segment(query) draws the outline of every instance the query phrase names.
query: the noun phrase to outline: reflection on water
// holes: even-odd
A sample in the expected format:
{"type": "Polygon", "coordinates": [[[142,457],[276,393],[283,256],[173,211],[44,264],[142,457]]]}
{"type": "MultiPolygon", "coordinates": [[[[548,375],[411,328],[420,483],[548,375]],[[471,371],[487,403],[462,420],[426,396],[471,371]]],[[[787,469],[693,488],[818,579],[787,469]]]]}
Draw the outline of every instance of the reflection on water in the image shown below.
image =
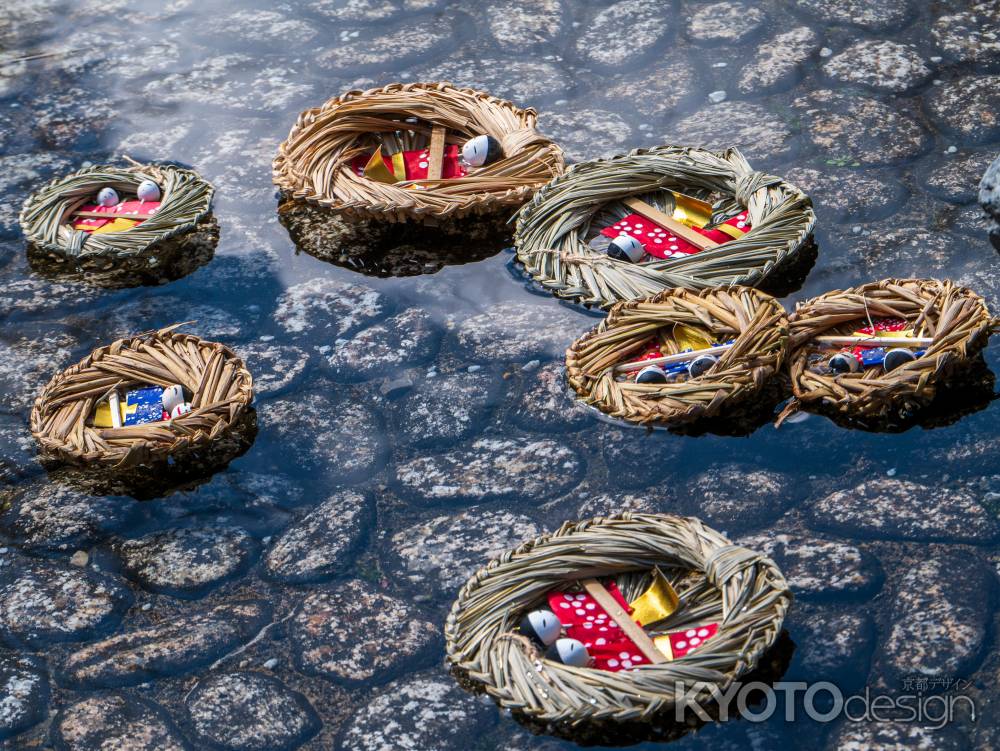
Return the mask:
{"type": "MultiPolygon", "coordinates": [[[[763,3],[531,0],[473,3],[427,0],[284,2],[7,0],[0,21],[0,472],[3,483],[0,633],[0,675],[17,677],[24,691],[0,719],[0,735],[24,731],[13,747],[90,748],[128,736],[131,748],[228,747],[306,748],[565,749],[574,742],[530,734],[509,717],[458,689],[442,668],[441,631],[406,631],[405,624],[442,624],[459,582],[493,553],[571,518],[629,508],[690,513],[769,552],[785,570],[797,595],[787,626],[796,647],[786,679],[833,681],[847,690],[900,691],[911,676],[967,681],[985,719],[928,733],[933,748],[996,747],[998,729],[987,707],[1000,696],[994,629],[999,441],[987,393],[962,420],[893,435],[844,429],[819,416],[738,437],[621,430],[575,408],[562,388],[559,366],[566,345],[596,321],[592,314],[538,293],[508,268],[507,237],[482,229],[389,258],[374,254],[356,266],[297,252],[270,181],[270,160],[299,112],[345,90],[399,80],[440,80],[480,87],[540,110],[540,124],[576,161],[669,142],[740,147],[756,169],[787,177],[812,196],[818,213],[816,264],[784,304],[884,276],[935,275],[969,284],[1000,311],[995,260],[975,198],[976,182],[998,150],[998,13],[991,4],[772,0],[763,3]],[[222,472],[142,504],[49,479],[35,461],[26,423],[31,401],[51,373],[113,338],[187,319],[195,333],[230,344],[246,357],[258,387],[256,442],[222,472]],[[215,184],[220,240],[211,262],[166,285],[108,291],[32,271],[15,220],[28,192],[58,174],[121,156],[188,164],[215,184]]],[[[671,747],[835,748],[841,744],[918,746],[925,732],[900,723],[876,729],[808,721],[785,725],[780,710],[766,722],[730,721],[681,735],[671,747]]]]}

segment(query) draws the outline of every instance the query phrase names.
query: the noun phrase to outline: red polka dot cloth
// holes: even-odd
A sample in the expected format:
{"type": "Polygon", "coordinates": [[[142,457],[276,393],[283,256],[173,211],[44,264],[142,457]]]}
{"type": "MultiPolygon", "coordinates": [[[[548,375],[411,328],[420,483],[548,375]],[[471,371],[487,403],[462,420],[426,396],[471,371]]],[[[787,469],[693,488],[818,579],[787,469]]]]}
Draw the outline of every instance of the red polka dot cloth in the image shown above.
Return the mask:
{"type": "Polygon", "coordinates": [[[79,217],[72,220],[73,229],[91,232],[95,231],[119,219],[128,220],[127,222],[121,223],[114,229],[126,229],[141,223],[142,219],[131,218],[137,214],[152,215],[156,213],[160,205],[159,201],[144,202],[135,200],[122,202],[114,206],[86,205],[80,207],[77,211],[99,213],[108,215],[107,219],[93,217],[89,218],[79,217]]]}
{"type": "MultiPolygon", "coordinates": [[[[601,234],[612,238],[624,235],[630,236],[642,244],[646,252],[655,257],[663,259],[686,256],[698,253],[699,249],[682,238],[675,236],[667,229],[638,214],[631,214],[615,224],[601,230],[601,234]]],[[[744,211],[723,223],[729,230],[693,228],[693,230],[721,244],[749,231],[750,225],[747,219],[747,212],[744,211]]]]}
{"type": "MultiPolygon", "coordinates": [[[[649,662],[639,649],[624,633],[614,620],[588,593],[577,593],[551,592],[548,596],[549,606],[563,625],[568,637],[582,642],[594,660],[594,668],[615,672],[636,667],[649,662]]],[[[606,584],[606,588],[611,595],[626,612],[631,614],[632,610],[615,583],[611,581],[606,584]]]]}
{"type": "Polygon", "coordinates": [[[665,655],[672,659],[676,659],[685,655],[716,634],[718,630],[718,624],[713,623],[676,632],[671,632],[655,639],[654,642],[659,650],[666,652],[667,645],[669,645],[669,654],[665,655]]]}
{"type": "MultiPolygon", "coordinates": [[[[383,161],[387,169],[398,180],[418,180],[427,178],[429,167],[429,149],[402,151],[402,158],[403,174],[396,174],[396,167],[392,156],[383,155],[383,161]]],[[[447,179],[465,177],[466,171],[459,160],[459,148],[457,144],[446,145],[442,162],[442,178],[447,179]]],[[[364,176],[366,166],[372,157],[361,155],[351,160],[351,168],[360,176],[364,176]]]]}

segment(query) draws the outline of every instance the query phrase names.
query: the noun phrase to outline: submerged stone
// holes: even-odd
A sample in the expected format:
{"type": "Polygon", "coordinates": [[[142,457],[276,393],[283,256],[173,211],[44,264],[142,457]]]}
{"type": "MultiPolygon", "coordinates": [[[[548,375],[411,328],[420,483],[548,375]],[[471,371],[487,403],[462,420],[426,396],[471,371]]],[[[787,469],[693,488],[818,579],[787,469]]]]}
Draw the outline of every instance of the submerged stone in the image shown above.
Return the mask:
{"type": "Polygon", "coordinates": [[[46,717],[49,698],[49,684],[44,665],[36,658],[5,651],[0,654],[0,741],[23,731],[36,724],[46,717]]]}
{"type": "Polygon", "coordinates": [[[495,96],[506,98],[524,107],[541,99],[550,99],[555,91],[564,94],[572,91],[577,84],[562,66],[536,58],[526,59],[503,57],[483,57],[479,46],[474,43],[456,50],[455,54],[435,64],[418,68],[417,80],[461,81],[462,85],[488,92],[495,96]]]}
{"type": "Polygon", "coordinates": [[[700,81],[696,66],[692,66],[689,58],[681,54],[668,54],[660,56],[639,70],[616,74],[608,85],[600,87],[594,94],[601,97],[613,111],[624,100],[641,113],[651,116],[663,116],[679,110],[682,104],[695,100],[700,81]]]}
{"type": "Polygon", "coordinates": [[[746,103],[736,107],[722,107],[711,105],[684,118],[672,126],[663,137],[663,142],[686,144],[717,151],[736,146],[751,163],[765,161],[770,162],[789,157],[792,149],[792,132],[787,123],[759,105],[746,103]]]}
{"type": "Polygon", "coordinates": [[[626,146],[632,134],[632,126],[619,114],[611,109],[607,110],[578,106],[569,111],[546,110],[539,117],[539,127],[563,149],[567,160],[580,161],[609,157],[627,150],[626,146]]]}
{"type": "Polygon", "coordinates": [[[565,378],[565,367],[562,363],[557,362],[545,365],[539,369],[523,375],[521,393],[517,405],[512,412],[513,419],[527,431],[558,432],[577,430],[587,424],[591,419],[584,409],[580,408],[570,390],[565,378]]]}
{"type": "Polygon", "coordinates": [[[440,454],[415,458],[398,466],[397,477],[402,488],[423,503],[428,504],[465,500],[478,501],[510,500],[516,498],[539,499],[560,493],[575,484],[584,469],[582,460],[573,449],[552,439],[496,438],[480,438],[466,449],[457,449],[440,454]]]}
{"type": "Polygon", "coordinates": [[[49,334],[31,338],[24,336],[9,342],[0,341],[0,410],[27,413],[37,396],[50,379],[70,363],[71,355],[80,342],[68,332],[55,332],[49,334]]]}
{"type": "Polygon", "coordinates": [[[1000,75],[969,75],[937,86],[926,99],[926,106],[932,118],[945,130],[952,133],[965,145],[992,141],[1000,135],[1000,75]]]}
{"type": "Polygon", "coordinates": [[[949,233],[918,227],[896,226],[887,228],[879,227],[878,232],[864,235],[860,238],[853,238],[849,256],[855,259],[878,278],[895,274],[900,278],[924,275],[930,269],[941,271],[952,267],[964,245],[949,233]]]}
{"type": "Polygon", "coordinates": [[[279,296],[274,316],[277,323],[292,337],[307,335],[325,335],[330,342],[364,325],[370,324],[383,313],[385,305],[382,294],[365,285],[340,283],[330,279],[319,277],[289,287],[279,296]]]}
{"type": "Polygon", "coordinates": [[[887,722],[845,722],[833,733],[826,747],[831,751],[855,751],[859,749],[880,749],[887,751],[910,749],[932,749],[936,751],[965,751],[968,747],[968,742],[960,731],[948,725],[938,728],[910,723],[889,721],[887,722]]]}
{"type": "Polygon", "coordinates": [[[878,30],[901,26],[913,16],[909,0],[794,0],[801,9],[828,23],[839,24],[853,24],[867,29],[878,30]]]}
{"type": "Polygon", "coordinates": [[[439,641],[439,629],[406,601],[391,596],[360,580],[350,580],[332,590],[310,594],[299,606],[289,625],[290,637],[294,647],[300,669],[307,673],[341,681],[385,680],[405,667],[431,656],[431,650],[439,641]]]}
{"type": "Polygon", "coordinates": [[[702,7],[692,14],[686,26],[686,33],[692,39],[699,42],[728,45],[739,44],[759,31],[766,21],[767,15],[758,5],[729,0],[702,7]]]}
{"type": "Polygon", "coordinates": [[[473,572],[504,551],[538,535],[541,530],[529,517],[507,511],[489,511],[474,507],[456,514],[439,516],[396,533],[392,538],[392,548],[403,564],[402,576],[425,589],[450,592],[458,589],[473,572]]]}
{"type": "Polygon", "coordinates": [[[834,674],[851,685],[862,685],[866,682],[870,658],[875,643],[875,628],[871,618],[865,611],[854,608],[836,608],[829,606],[821,607],[796,603],[789,613],[789,618],[785,624],[790,630],[797,645],[795,657],[806,672],[805,679],[822,680],[834,674]]]}
{"type": "Polygon", "coordinates": [[[883,218],[894,212],[905,198],[907,193],[905,186],[897,180],[865,172],[828,167],[822,170],[805,167],[793,167],[783,174],[784,178],[807,194],[812,200],[817,213],[822,219],[841,220],[870,221],[883,218]]]}
{"type": "Polygon", "coordinates": [[[828,60],[823,67],[824,74],[843,83],[860,84],[884,91],[902,92],[923,82],[930,76],[931,71],[915,47],[886,40],[866,40],[856,43],[828,60]]]}
{"type": "Polygon", "coordinates": [[[456,331],[459,348],[474,360],[496,363],[525,362],[536,356],[561,356],[567,347],[567,332],[581,332],[593,325],[593,320],[573,312],[563,306],[551,303],[542,306],[530,305],[523,302],[501,302],[485,312],[451,322],[456,331]]]}
{"type": "Polygon", "coordinates": [[[366,527],[372,515],[372,506],[364,494],[355,491],[345,490],[336,493],[294,523],[274,541],[265,558],[266,571],[271,576],[283,581],[296,583],[320,579],[335,575],[342,568],[351,566],[351,559],[366,531],[366,527]]]}
{"type": "Polygon", "coordinates": [[[704,472],[694,478],[689,485],[688,493],[695,515],[702,518],[711,525],[729,531],[762,525],[776,518],[795,501],[795,487],[790,477],[784,474],[768,470],[730,464],[704,472]]]}
{"type": "Polygon", "coordinates": [[[563,21],[566,10],[561,0],[506,0],[489,6],[485,10],[490,31],[493,37],[502,48],[514,52],[522,52],[539,46],[552,44],[563,32],[563,21]]]}
{"type": "Polygon", "coordinates": [[[853,489],[836,491],[814,503],[810,510],[813,527],[837,530],[856,537],[983,543],[997,539],[997,520],[969,493],[956,487],[932,487],[909,481],[889,478],[871,479],[853,489]]]}
{"type": "Polygon", "coordinates": [[[257,545],[246,532],[239,529],[201,528],[197,529],[176,529],[153,533],[138,539],[126,540],[117,546],[125,573],[150,591],[160,591],[182,596],[194,596],[232,577],[245,568],[257,545]]]}
{"type": "MultiPolygon", "coordinates": [[[[984,62],[995,59],[996,55],[1000,53],[1000,6],[992,0],[987,0],[976,4],[969,8],[940,16],[931,27],[931,32],[938,45],[955,60],[971,62],[984,62]]],[[[945,4],[942,9],[950,9],[945,4]]]]}
{"type": "Polygon", "coordinates": [[[404,22],[385,23],[367,27],[345,28],[340,33],[338,43],[325,47],[321,53],[315,57],[315,61],[320,67],[338,70],[370,70],[382,68],[390,70],[395,66],[413,60],[425,60],[441,56],[454,41],[455,17],[439,16],[409,18],[404,22]]]}
{"type": "MultiPolygon", "coordinates": [[[[660,481],[677,466],[678,458],[685,443],[677,437],[661,432],[648,432],[641,428],[614,428],[603,426],[600,431],[599,444],[612,487],[630,489],[645,488],[660,481]]],[[[657,494],[671,496],[667,488],[657,494]]]]}
{"type": "Polygon", "coordinates": [[[240,672],[214,676],[200,682],[185,701],[195,735],[203,742],[228,751],[288,751],[298,746],[314,734],[322,724],[313,707],[301,693],[292,690],[276,679],[261,673],[240,672]]]}
{"type": "Polygon", "coordinates": [[[880,578],[877,561],[869,554],[849,543],[808,536],[769,531],[764,533],[742,538],[739,544],[764,554],[776,562],[796,596],[868,593],[874,589],[880,578]]]}
{"type": "Polygon", "coordinates": [[[819,44],[816,33],[807,26],[799,26],[780,33],[760,44],[749,63],[742,68],[737,86],[741,93],[746,94],[772,91],[794,83],[801,75],[805,64],[817,51],[819,44]]]}
{"type": "Polygon", "coordinates": [[[64,707],[56,717],[53,724],[53,737],[58,751],[95,751],[107,749],[118,751],[192,751],[190,747],[164,710],[151,702],[118,694],[110,694],[87,698],[64,707]]]}
{"type": "Polygon", "coordinates": [[[621,67],[650,53],[667,34],[670,29],[670,9],[653,0],[619,0],[596,14],[585,26],[585,31],[578,37],[575,47],[577,55],[587,62],[603,67],[621,67]],[[619,40],[610,45],[609,40],[619,40]]]}
{"type": "Polygon", "coordinates": [[[246,643],[271,621],[271,611],[267,604],[260,601],[245,601],[222,605],[173,618],[156,624],[122,633],[83,647],[68,657],[62,668],[63,682],[73,686],[89,688],[140,684],[154,678],[190,673],[233,649],[246,643]]]}
{"type": "Polygon", "coordinates": [[[502,381],[496,374],[488,371],[458,371],[446,374],[438,373],[432,378],[424,379],[397,408],[398,422],[397,434],[403,443],[416,447],[422,447],[452,443],[470,437],[481,425],[496,400],[502,381]]]}
{"type": "Polygon", "coordinates": [[[310,355],[299,347],[279,345],[272,342],[254,342],[236,348],[237,354],[244,359],[248,370],[252,373],[255,396],[265,397],[289,387],[306,369],[310,355]]]}
{"type": "Polygon", "coordinates": [[[410,308],[377,324],[363,330],[348,339],[337,339],[327,361],[337,380],[370,380],[425,363],[436,354],[441,332],[426,312],[417,308],[410,308]]]}
{"type": "Polygon", "coordinates": [[[399,751],[403,749],[449,749],[468,748],[469,739],[481,735],[484,725],[494,713],[492,706],[463,690],[448,676],[430,670],[387,685],[362,706],[347,722],[338,742],[338,751],[399,751]]]}

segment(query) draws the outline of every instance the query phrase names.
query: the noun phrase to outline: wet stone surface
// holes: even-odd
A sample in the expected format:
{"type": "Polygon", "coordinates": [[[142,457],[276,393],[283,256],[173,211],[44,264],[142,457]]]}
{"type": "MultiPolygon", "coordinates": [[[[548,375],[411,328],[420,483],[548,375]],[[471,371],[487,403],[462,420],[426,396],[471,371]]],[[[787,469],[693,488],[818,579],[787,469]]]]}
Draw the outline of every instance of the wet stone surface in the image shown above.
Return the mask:
{"type": "Polygon", "coordinates": [[[727,1],[710,4],[697,10],[690,18],[686,26],[686,32],[688,37],[698,42],[716,44],[738,44],[757,33],[766,22],[766,14],[757,4],[727,1]]]}
{"type": "Polygon", "coordinates": [[[860,84],[884,91],[902,92],[923,82],[932,73],[914,46],[887,41],[866,40],[853,45],[831,58],[823,67],[824,73],[839,82],[850,84],[860,84]]]}
{"type": "Polygon", "coordinates": [[[403,491],[427,504],[450,502],[463,500],[480,501],[510,500],[516,498],[541,498],[556,494],[573,485],[583,472],[583,465],[573,449],[552,439],[544,438],[537,439],[517,438],[507,439],[481,438],[466,449],[459,448],[435,456],[419,457],[401,464],[398,469],[397,480],[403,491]]]}
{"type": "Polygon", "coordinates": [[[794,105],[800,112],[813,145],[820,150],[827,162],[837,166],[847,166],[888,164],[916,156],[929,146],[929,138],[919,122],[904,107],[888,105],[876,99],[832,90],[817,90],[795,100],[794,105]]]}
{"type": "Polygon", "coordinates": [[[378,421],[371,409],[353,400],[331,398],[326,390],[294,397],[281,398],[266,404],[260,410],[261,417],[272,425],[275,433],[304,465],[320,468],[334,478],[345,481],[360,481],[371,474],[384,449],[378,421]]]}
{"type": "Polygon", "coordinates": [[[424,363],[436,353],[440,335],[438,328],[424,311],[412,308],[387,319],[382,323],[372,326],[356,334],[352,339],[335,339],[327,361],[336,379],[345,381],[366,380],[389,374],[424,363]]]}
{"type": "Polygon", "coordinates": [[[957,488],[925,486],[914,482],[886,478],[869,481],[849,490],[838,490],[818,500],[811,508],[812,523],[815,528],[841,530],[856,537],[870,537],[894,539],[967,541],[983,543],[997,538],[997,521],[972,494],[957,488]]]}
{"type": "Polygon", "coordinates": [[[790,477],[776,472],[733,465],[729,465],[702,473],[693,479],[688,488],[688,497],[695,513],[714,526],[728,531],[762,525],[780,515],[783,509],[795,501],[793,495],[796,491],[790,477]]]}
{"type": "Polygon", "coordinates": [[[813,537],[770,531],[740,539],[740,544],[766,555],[778,565],[796,596],[827,595],[846,595],[871,592],[880,579],[877,561],[869,554],[849,543],[813,537]]]}
{"type": "Polygon", "coordinates": [[[996,157],[995,151],[987,150],[967,153],[960,153],[947,157],[943,163],[931,171],[927,176],[925,185],[928,190],[942,199],[956,203],[968,203],[976,200],[979,188],[979,181],[977,176],[981,176],[996,157]]]}
{"type": "Polygon", "coordinates": [[[452,516],[442,515],[396,533],[391,540],[394,551],[402,563],[402,576],[424,589],[445,589],[451,592],[457,590],[473,572],[504,551],[538,535],[541,531],[533,521],[526,516],[505,511],[491,511],[475,507],[452,516]]]}
{"type": "Polygon", "coordinates": [[[737,85],[740,92],[745,94],[767,92],[793,83],[800,74],[802,66],[818,49],[818,39],[816,33],[808,27],[800,26],[777,34],[760,45],[754,54],[751,62],[742,69],[737,85]]]}
{"type": "MultiPolygon", "coordinates": [[[[471,48],[432,65],[419,67],[415,79],[426,80],[461,81],[470,87],[489,92],[495,96],[506,98],[518,102],[530,102],[550,95],[552,91],[570,92],[576,84],[562,67],[551,62],[534,60],[530,62],[506,57],[481,57],[479,48],[471,48]]],[[[547,129],[541,129],[548,135],[547,129]]]]}
{"type": "Polygon", "coordinates": [[[56,372],[70,364],[71,354],[77,346],[76,338],[68,333],[56,333],[39,339],[23,337],[13,341],[0,341],[0,411],[27,412],[40,391],[56,372]]]}
{"type": "Polygon", "coordinates": [[[62,682],[79,687],[112,687],[142,683],[159,676],[184,674],[208,664],[222,655],[246,643],[270,622],[270,608],[261,601],[245,601],[213,607],[119,634],[83,647],[68,657],[61,669],[62,682]]]}
{"type": "Polygon", "coordinates": [[[58,641],[78,641],[90,638],[115,626],[133,600],[129,590],[111,578],[93,572],[59,564],[18,558],[9,552],[0,554],[0,637],[12,644],[40,645],[58,641]]]}
{"type": "Polygon", "coordinates": [[[911,7],[908,0],[795,0],[798,7],[819,19],[828,23],[845,24],[853,24],[864,28],[881,30],[891,26],[897,26],[907,21],[911,16],[911,7]]]}
{"type": "MultiPolygon", "coordinates": [[[[601,454],[608,472],[616,487],[630,488],[644,488],[663,479],[677,464],[682,444],[672,436],[661,433],[648,433],[644,430],[635,428],[617,429],[609,427],[601,432],[600,443],[601,454]]],[[[672,499],[676,495],[666,488],[657,488],[657,496],[672,499]]]]}
{"type": "Polygon", "coordinates": [[[453,35],[453,29],[458,19],[451,17],[432,16],[401,23],[380,24],[367,28],[345,28],[339,32],[339,44],[329,47],[317,57],[317,62],[325,68],[337,70],[374,70],[400,61],[439,56],[445,51],[453,35]]]}
{"type": "Polygon", "coordinates": [[[913,749],[932,748],[936,751],[958,751],[967,747],[967,743],[960,731],[950,726],[937,729],[903,722],[875,722],[863,723],[845,722],[833,735],[827,747],[831,751],[852,751],[865,748],[894,749],[913,749]]]}
{"type": "Polygon", "coordinates": [[[889,670],[899,676],[923,674],[957,676],[965,675],[978,661],[985,638],[996,582],[993,574],[981,559],[965,552],[950,552],[945,554],[924,557],[908,562],[896,575],[892,583],[894,592],[890,610],[891,624],[883,645],[885,663],[889,670]]]}
{"type": "Polygon", "coordinates": [[[574,161],[583,161],[601,158],[607,158],[627,151],[632,129],[621,115],[611,110],[599,109],[591,109],[581,106],[569,111],[551,111],[542,114],[539,119],[539,127],[563,149],[567,159],[574,161]]]}
{"type": "Polygon", "coordinates": [[[806,673],[806,679],[838,674],[850,677],[851,684],[856,685],[863,682],[868,670],[868,662],[875,644],[875,627],[869,615],[865,612],[850,608],[821,607],[796,603],[785,625],[793,632],[798,647],[795,656],[806,673]]]}
{"type": "Polygon", "coordinates": [[[802,190],[812,199],[818,215],[822,218],[870,221],[886,217],[894,211],[906,196],[906,189],[900,182],[889,178],[883,179],[854,171],[827,167],[821,170],[807,167],[794,167],[783,174],[786,180],[802,190]]]}
{"type": "Polygon", "coordinates": [[[234,576],[247,565],[256,547],[251,537],[241,529],[205,528],[201,529],[177,529],[154,533],[137,539],[123,541],[118,547],[124,573],[150,591],[193,596],[234,576]]]}
{"type": "Polygon", "coordinates": [[[309,354],[300,348],[292,346],[285,346],[270,341],[250,343],[237,348],[237,353],[244,358],[246,365],[254,380],[254,392],[259,397],[266,396],[289,387],[306,369],[309,359],[309,354]]]}
{"type": "Polygon", "coordinates": [[[963,61],[985,61],[1000,53],[1000,8],[995,3],[987,1],[975,4],[967,9],[960,9],[941,15],[931,27],[931,34],[942,50],[955,59],[963,61]]]}
{"type": "Polygon", "coordinates": [[[349,720],[339,740],[338,751],[391,751],[458,747],[487,722],[495,710],[479,698],[461,690],[450,676],[434,671],[393,682],[380,691],[349,720]]]}
{"type": "Polygon", "coordinates": [[[576,42],[575,51],[584,61],[603,67],[619,67],[649,53],[667,34],[670,27],[670,15],[667,8],[652,0],[620,0],[597,13],[589,22],[576,42]]]}
{"type": "Polygon", "coordinates": [[[322,334],[329,338],[329,342],[379,317],[385,308],[381,293],[365,285],[337,283],[330,279],[318,278],[291,286],[278,298],[275,319],[284,331],[291,336],[322,334]]]}
{"type": "Polygon", "coordinates": [[[449,373],[438,373],[420,382],[406,398],[401,401],[396,411],[398,438],[409,446],[420,447],[452,443],[472,435],[495,402],[501,381],[498,375],[486,370],[471,372],[461,370],[449,373]]]}
{"type": "Polygon", "coordinates": [[[561,363],[551,363],[522,375],[522,390],[518,405],[514,411],[514,420],[527,431],[552,432],[559,432],[579,429],[589,422],[590,418],[583,410],[579,408],[565,378],[565,366],[561,363]]]}
{"type": "Polygon", "coordinates": [[[62,709],[54,721],[53,736],[58,751],[88,751],[113,748],[122,751],[190,751],[190,747],[163,708],[149,702],[116,694],[88,697],[62,709]]]}
{"type": "Polygon", "coordinates": [[[489,6],[486,11],[490,32],[499,45],[506,50],[516,52],[542,45],[549,44],[561,34],[565,9],[561,0],[531,0],[512,2],[508,1],[489,6]]]}
{"type": "Polygon", "coordinates": [[[385,680],[416,661],[426,661],[439,637],[439,628],[405,601],[387,594],[360,580],[354,580],[338,585],[330,591],[310,594],[297,609],[289,625],[290,637],[296,651],[299,667],[305,672],[340,681],[385,680]]]}
{"type": "Polygon", "coordinates": [[[862,232],[860,237],[852,236],[852,244],[849,253],[878,279],[895,273],[901,278],[919,276],[929,270],[946,268],[960,253],[962,246],[953,236],[923,228],[903,227],[879,228],[877,232],[862,232]],[[923,256],[920,261],[915,260],[915,252],[923,256]]]}
{"type": "Polygon", "coordinates": [[[187,699],[186,704],[194,733],[201,741],[232,751],[283,751],[294,748],[314,734],[319,727],[320,720],[312,706],[303,695],[284,686],[280,681],[260,673],[241,672],[214,676],[199,683],[187,699]]]}
{"type": "Polygon", "coordinates": [[[663,58],[652,61],[641,70],[615,75],[612,83],[603,93],[607,101],[617,107],[623,99],[646,116],[664,116],[676,111],[681,104],[691,101],[697,94],[699,79],[698,73],[691,64],[689,59],[682,55],[668,53],[663,58]],[[658,84],[664,80],[672,81],[669,88],[662,90],[658,84]]]}
{"type": "Polygon", "coordinates": [[[364,494],[356,491],[347,490],[338,492],[299,519],[274,540],[265,557],[265,567],[269,576],[288,582],[305,582],[332,576],[351,566],[351,556],[358,547],[372,513],[371,504],[364,494]]]}
{"type": "Polygon", "coordinates": [[[942,128],[956,137],[961,144],[972,144],[993,140],[1000,132],[1000,76],[969,76],[945,83],[935,89],[927,100],[927,107],[930,115],[942,128]]]}
{"type": "Polygon", "coordinates": [[[745,104],[738,107],[729,107],[724,104],[706,107],[676,123],[664,136],[664,143],[681,143],[699,146],[713,150],[721,150],[736,145],[750,161],[778,161],[791,155],[792,131],[787,123],[757,104],[745,104]]]}
{"type": "Polygon", "coordinates": [[[49,682],[43,665],[40,660],[6,651],[0,651],[0,741],[32,726],[39,722],[45,717],[49,696],[49,682]]]}
{"type": "Polygon", "coordinates": [[[0,518],[0,528],[25,548],[38,549],[71,550],[96,542],[129,522],[136,512],[136,502],[128,498],[95,496],[63,484],[53,483],[41,478],[21,485],[0,494],[0,505],[4,510],[0,518]]]}

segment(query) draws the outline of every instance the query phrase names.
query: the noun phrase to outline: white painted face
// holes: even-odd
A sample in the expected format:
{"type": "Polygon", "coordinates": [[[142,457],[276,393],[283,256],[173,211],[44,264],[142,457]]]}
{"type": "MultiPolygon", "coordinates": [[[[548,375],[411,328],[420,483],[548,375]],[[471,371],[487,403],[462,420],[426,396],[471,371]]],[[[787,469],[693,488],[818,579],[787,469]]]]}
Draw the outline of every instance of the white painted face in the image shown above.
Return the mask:
{"type": "Polygon", "coordinates": [[[693,378],[700,376],[707,372],[719,359],[712,355],[703,355],[694,359],[689,363],[688,368],[689,375],[693,378]]]}
{"type": "Polygon", "coordinates": [[[488,158],[489,144],[488,136],[484,135],[480,135],[471,139],[465,143],[462,149],[462,159],[469,165],[475,167],[483,166],[488,158]]]}
{"type": "Polygon", "coordinates": [[[174,407],[174,409],[170,411],[171,419],[179,417],[192,411],[191,403],[183,403],[174,407]]]}
{"type": "Polygon", "coordinates": [[[590,656],[585,646],[579,641],[575,639],[563,638],[557,640],[547,655],[565,665],[576,667],[586,667],[589,663],[590,656]]]}
{"type": "Polygon", "coordinates": [[[184,401],[183,387],[179,384],[175,384],[164,389],[161,400],[164,410],[170,415],[178,405],[182,405],[184,401]]]}
{"type": "Polygon", "coordinates": [[[527,617],[529,624],[540,641],[546,646],[551,645],[558,637],[561,630],[561,623],[552,612],[543,610],[530,612],[527,617]]]}
{"type": "Polygon", "coordinates": [[[667,383],[667,374],[663,369],[655,365],[651,365],[644,368],[636,375],[636,383],[646,383],[650,384],[663,383],[667,383]]]}
{"type": "Polygon", "coordinates": [[[159,201],[161,197],[161,192],[159,187],[152,180],[144,180],[139,184],[137,191],[137,196],[139,200],[144,202],[151,201],[159,201]]]}
{"type": "Polygon", "coordinates": [[[98,204],[102,206],[112,206],[117,205],[120,201],[119,195],[113,188],[105,187],[100,190],[97,199],[98,204]]]}
{"type": "Polygon", "coordinates": [[[620,260],[636,263],[642,258],[645,252],[644,246],[636,239],[628,235],[620,235],[613,239],[608,247],[607,253],[610,257],[620,260]]]}

